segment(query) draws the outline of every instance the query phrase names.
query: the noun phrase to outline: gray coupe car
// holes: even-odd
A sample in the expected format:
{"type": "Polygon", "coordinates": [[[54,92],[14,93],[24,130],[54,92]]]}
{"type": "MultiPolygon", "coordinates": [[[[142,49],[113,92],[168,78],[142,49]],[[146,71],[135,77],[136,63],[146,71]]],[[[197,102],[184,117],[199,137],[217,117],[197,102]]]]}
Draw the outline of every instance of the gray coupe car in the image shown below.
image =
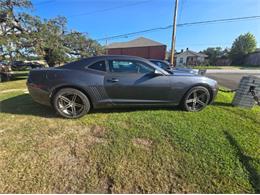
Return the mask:
{"type": "Polygon", "coordinates": [[[60,115],[66,118],[78,118],[88,113],[91,109],[118,106],[157,105],[166,105],[170,106],[177,105],[181,105],[184,110],[193,112],[202,110],[210,103],[214,100],[218,90],[218,86],[216,81],[200,75],[195,75],[188,72],[176,71],[173,74],[166,71],[147,60],[142,58],[129,56],[98,56],[84,59],[64,65],[64,66],[53,68],[35,69],[31,70],[28,78],[27,85],[32,98],[37,102],[46,105],[53,106],[60,115]]]}

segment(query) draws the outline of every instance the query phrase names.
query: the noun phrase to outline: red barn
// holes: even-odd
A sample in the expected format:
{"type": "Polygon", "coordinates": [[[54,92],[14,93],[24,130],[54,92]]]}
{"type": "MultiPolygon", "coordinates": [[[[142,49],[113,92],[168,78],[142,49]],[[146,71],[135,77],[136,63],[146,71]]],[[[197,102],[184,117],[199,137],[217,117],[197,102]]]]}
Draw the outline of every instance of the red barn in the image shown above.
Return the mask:
{"type": "Polygon", "coordinates": [[[157,59],[164,60],[166,55],[166,45],[143,37],[141,37],[131,41],[125,42],[118,42],[109,44],[106,48],[107,50],[107,54],[112,55],[126,55],[137,56],[142,57],[148,59],[157,59]]]}

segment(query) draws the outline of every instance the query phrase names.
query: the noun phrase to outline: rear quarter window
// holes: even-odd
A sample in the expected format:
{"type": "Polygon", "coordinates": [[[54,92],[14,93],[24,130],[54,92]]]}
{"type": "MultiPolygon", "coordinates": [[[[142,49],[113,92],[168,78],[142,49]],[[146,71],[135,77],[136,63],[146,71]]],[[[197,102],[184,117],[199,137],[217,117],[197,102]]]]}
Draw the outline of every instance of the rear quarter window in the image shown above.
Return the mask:
{"type": "Polygon", "coordinates": [[[106,66],[105,61],[99,61],[93,64],[88,66],[89,69],[93,69],[94,70],[106,72],[106,66]]]}

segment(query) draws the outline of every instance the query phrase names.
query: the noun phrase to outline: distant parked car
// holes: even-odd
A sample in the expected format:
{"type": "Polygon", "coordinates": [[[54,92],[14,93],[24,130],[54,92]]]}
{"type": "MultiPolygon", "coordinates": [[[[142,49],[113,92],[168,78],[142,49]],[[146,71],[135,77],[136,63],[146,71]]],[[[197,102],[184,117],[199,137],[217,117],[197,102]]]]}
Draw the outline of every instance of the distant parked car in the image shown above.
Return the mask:
{"type": "Polygon", "coordinates": [[[70,63],[63,66],[54,68],[36,69],[31,70],[28,78],[27,85],[32,98],[39,103],[53,106],[60,115],[67,118],[78,118],[89,112],[93,108],[120,106],[155,105],[181,105],[184,110],[193,112],[202,110],[210,103],[214,100],[218,90],[218,86],[216,81],[200,75],[195,75],[187,72],[181,71],[176,74],[172,74],[159,67],[147,60],[139,57],[123,56],[97,56],[70,63]]]}
{"type": "Polygon", "coordinates": [[[28,70],[36,68],[44,68],[44,66],[43,65],[36,62],[28,62],[18,61],[14,61],[11,66],[13,68],[11,69],[17,71],[28,70]]]}
{"type": "Polygon", "coordinates": [[[10,76],[11,68],[8,64],[5,64],[7,63],[1,61],[0,64],[0,82],[7,81],[11,79],[11,74],[10,76]]]}
{"type": "Polygon", "coordinates": [[[6,62],[0,61],[0,72],[4,73],[9,72],[11,72],[11,66],[9,66],[6,62]]]}
{"type": "Polygon", "coordinates": [[[25,70],[29,68],[27,67],[26,67],[25,63],[22,61],[13,61],[11,64],[11,66],[12,70],[16,71],[25,70]]]}
{"type": "Polygon", "coordinates": [[[173,67],[168,61],[162,60],[150,59],[150,61],[159,67],[167,71],[168,72],[173,73],[177,71],[178,72],[187,72],[193,74],[199,74],[204,75],[205,73],[205,71],[183,67],[173,67]]]}

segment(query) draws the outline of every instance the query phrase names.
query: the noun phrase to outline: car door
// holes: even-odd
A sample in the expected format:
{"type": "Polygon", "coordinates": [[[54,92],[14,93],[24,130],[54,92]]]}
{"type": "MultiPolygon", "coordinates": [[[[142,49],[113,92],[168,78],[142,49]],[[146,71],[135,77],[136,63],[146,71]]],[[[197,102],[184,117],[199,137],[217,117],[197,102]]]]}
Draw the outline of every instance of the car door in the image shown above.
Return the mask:
{"type": "Polygon", "coordinates": [[[108,64],[109,70],[105,77],[105,81],[104,81],[106,93],[113,103],[118,103],[116,104],[125,103],[130,103],[134,104],[143,103],[160,103],[169,102],[170,84],[169,77],[164,75],[159,75],[154,73],[155,68],[141,61],[135,60],[116,59],[108,60],[108,64]]]}

